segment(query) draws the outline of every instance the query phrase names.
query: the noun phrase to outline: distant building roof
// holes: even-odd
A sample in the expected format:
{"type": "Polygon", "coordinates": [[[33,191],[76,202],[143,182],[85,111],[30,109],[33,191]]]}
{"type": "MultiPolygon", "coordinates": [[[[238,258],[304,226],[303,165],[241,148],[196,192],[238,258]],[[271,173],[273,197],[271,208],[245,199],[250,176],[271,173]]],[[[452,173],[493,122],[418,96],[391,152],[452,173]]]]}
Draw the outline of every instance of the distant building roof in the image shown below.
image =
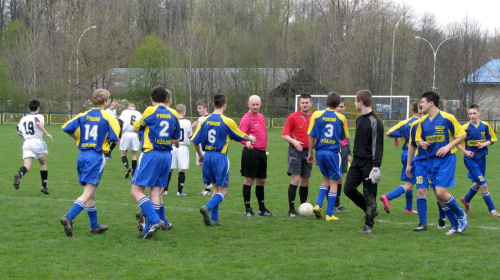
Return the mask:
{"type": "MultiPolygon", "coordinates": [[[[467,76],[467,82],[473,84],[500,84],[500,59],[493,59],[472,73],[467,76]]],[[[465,79],[461,79],[461,83],[465,83],[465,79]]]]}

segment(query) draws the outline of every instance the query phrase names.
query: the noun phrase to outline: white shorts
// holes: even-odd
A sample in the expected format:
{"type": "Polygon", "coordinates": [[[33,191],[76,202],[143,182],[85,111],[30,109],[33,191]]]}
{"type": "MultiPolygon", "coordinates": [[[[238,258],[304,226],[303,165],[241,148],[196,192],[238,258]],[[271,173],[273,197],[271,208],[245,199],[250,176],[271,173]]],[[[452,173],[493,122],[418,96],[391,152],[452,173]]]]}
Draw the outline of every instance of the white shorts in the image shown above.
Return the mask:
{"type": "MultiPolygon", "coordinates": [[[[195,152],[196,158],[196,165],[201,165],[203,164],[199,162],[199,156],[197,152],[195,152]]],[[[203,156],[205,153],[203,150],[202,152],[203,156]]]]}
{"type": "Polygon", "coordinates": [[[125,151],[129,150],[134,151],[138,151],[140,147],[140,142],[137,133],[131,132],[125,132],[120,139],[120,151],[125,151]]]}
{"type": "Polygon", "coordinates": [[[181,145],[177,148],[173,147],[172,154],[172,158],[171,169],[177,169],[175,168],[182,169],[189,169],[189,150],[188,146],[181,145]]]}
{"type": "Polygon", "coordinates": [[[39,159],[48,154],[48,152],[46,144],[42,139],[29,139],[24,141],[23,148],[23,159],[28,158],[34,158],[39,159]]]}

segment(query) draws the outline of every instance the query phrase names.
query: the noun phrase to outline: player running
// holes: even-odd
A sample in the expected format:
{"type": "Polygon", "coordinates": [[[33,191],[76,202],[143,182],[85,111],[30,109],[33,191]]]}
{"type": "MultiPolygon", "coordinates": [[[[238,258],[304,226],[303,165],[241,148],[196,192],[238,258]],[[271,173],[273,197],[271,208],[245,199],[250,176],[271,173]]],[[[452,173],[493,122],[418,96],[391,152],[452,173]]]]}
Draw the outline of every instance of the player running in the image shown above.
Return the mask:
{"type": "Polygon", "coordinates": [[[125,178],[129,177],[130,173],[134,174],[137,164],[137,152],[140,147],[140,141],[137,133],[133,129],[134,121],[142,119],[142,114],[136,110],[135,104],[130,103],[127,108],[127,109],[122,112],[118,121],[122,129],[122,134],[120,140],[120,147],[122,161],[125,168],[125,178]],[[130,165],[127,156],[127,150],[131,150],[132,167],[130,165]]]}

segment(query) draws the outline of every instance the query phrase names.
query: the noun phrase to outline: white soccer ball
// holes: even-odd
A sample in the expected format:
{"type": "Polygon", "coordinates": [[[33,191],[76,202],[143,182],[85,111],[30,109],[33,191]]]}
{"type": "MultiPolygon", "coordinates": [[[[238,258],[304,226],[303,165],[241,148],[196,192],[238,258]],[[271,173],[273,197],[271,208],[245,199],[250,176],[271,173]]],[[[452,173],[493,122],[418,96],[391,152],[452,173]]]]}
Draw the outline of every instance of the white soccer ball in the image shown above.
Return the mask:
{"type": "Polygon", "coordinates": [[[300,205],[298,211],[300,215],[305,216],[313,216],[313,205],[307,202],[300,205]]]}

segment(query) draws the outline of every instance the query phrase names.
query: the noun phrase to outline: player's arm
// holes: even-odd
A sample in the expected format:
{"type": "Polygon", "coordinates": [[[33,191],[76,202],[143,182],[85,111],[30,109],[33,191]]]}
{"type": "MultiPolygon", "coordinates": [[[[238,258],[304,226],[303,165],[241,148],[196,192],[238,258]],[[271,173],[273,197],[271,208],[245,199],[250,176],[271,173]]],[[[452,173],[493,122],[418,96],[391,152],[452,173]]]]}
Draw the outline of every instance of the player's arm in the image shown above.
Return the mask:
{"type": "Polygon", "coordinates": [[[121,138],[123,130],[123,120],[121,119],[118,120],[120,128],[120,132],[119,137],[121,138]]]}
{"type": "Polygon", "coordinates": [[[468,151],[461,145],[463,144],[458,144],[457,147],[464,155],[465,156],[469,158],[471,158],[475,155],[474,154],[472,151],[468,151]]]}
{"type": "Polygon", "coordinates": [[[19,126],[16,127],[17,131],[17,135],[24,139],[22,132],[19,130],[19,126]]]}
{"type": "Polygon", "coordinates": [[[41,122],[37,119],[35,119],[35,124],[40,130],[41,131],[48,137],[53,141],[54,141],[52,136],[47,132],[41,122]]]}
{"type": "Polygon", "coordinates": [[[313,148],[316,138],[309,135],[308,138],[308,154],[307,161],[310,163],[312,163],[314,158],[313,153],[313,148]]]}
{"type": "Polygon", "coordinates": [[[199,159],[199,163],[203,163],[203,159],[204,155],[202,151],[201,146],[199,144],[195,144],[194,147],[196,152],[197,152],[199,159]]]}
{"type": "Polygon", "coordinates": [[[302,145],[303,143],[299,141],[294,139],[288,135],[282,135],[282,138],[286,141],[294,146],[298,151],[302,151],[303,149],[302,145]]]}
{"type": "Polygon", "coordinates": [[[412,162],[415,154],[416,147],[410,143],[408,146],[407,160],[406,167],[406,174],[408,178],[412,178],[411,165],[412,162]]]}
{"type": "Polygon", "coordinates": [[[377,121],[372,124],[371,134],[372,132],[372,147],[373,161],[372,159],[373,167],[379,168],[381,165],[383,153],[383,145],[384,131],[382,122],[377,121]]]}

